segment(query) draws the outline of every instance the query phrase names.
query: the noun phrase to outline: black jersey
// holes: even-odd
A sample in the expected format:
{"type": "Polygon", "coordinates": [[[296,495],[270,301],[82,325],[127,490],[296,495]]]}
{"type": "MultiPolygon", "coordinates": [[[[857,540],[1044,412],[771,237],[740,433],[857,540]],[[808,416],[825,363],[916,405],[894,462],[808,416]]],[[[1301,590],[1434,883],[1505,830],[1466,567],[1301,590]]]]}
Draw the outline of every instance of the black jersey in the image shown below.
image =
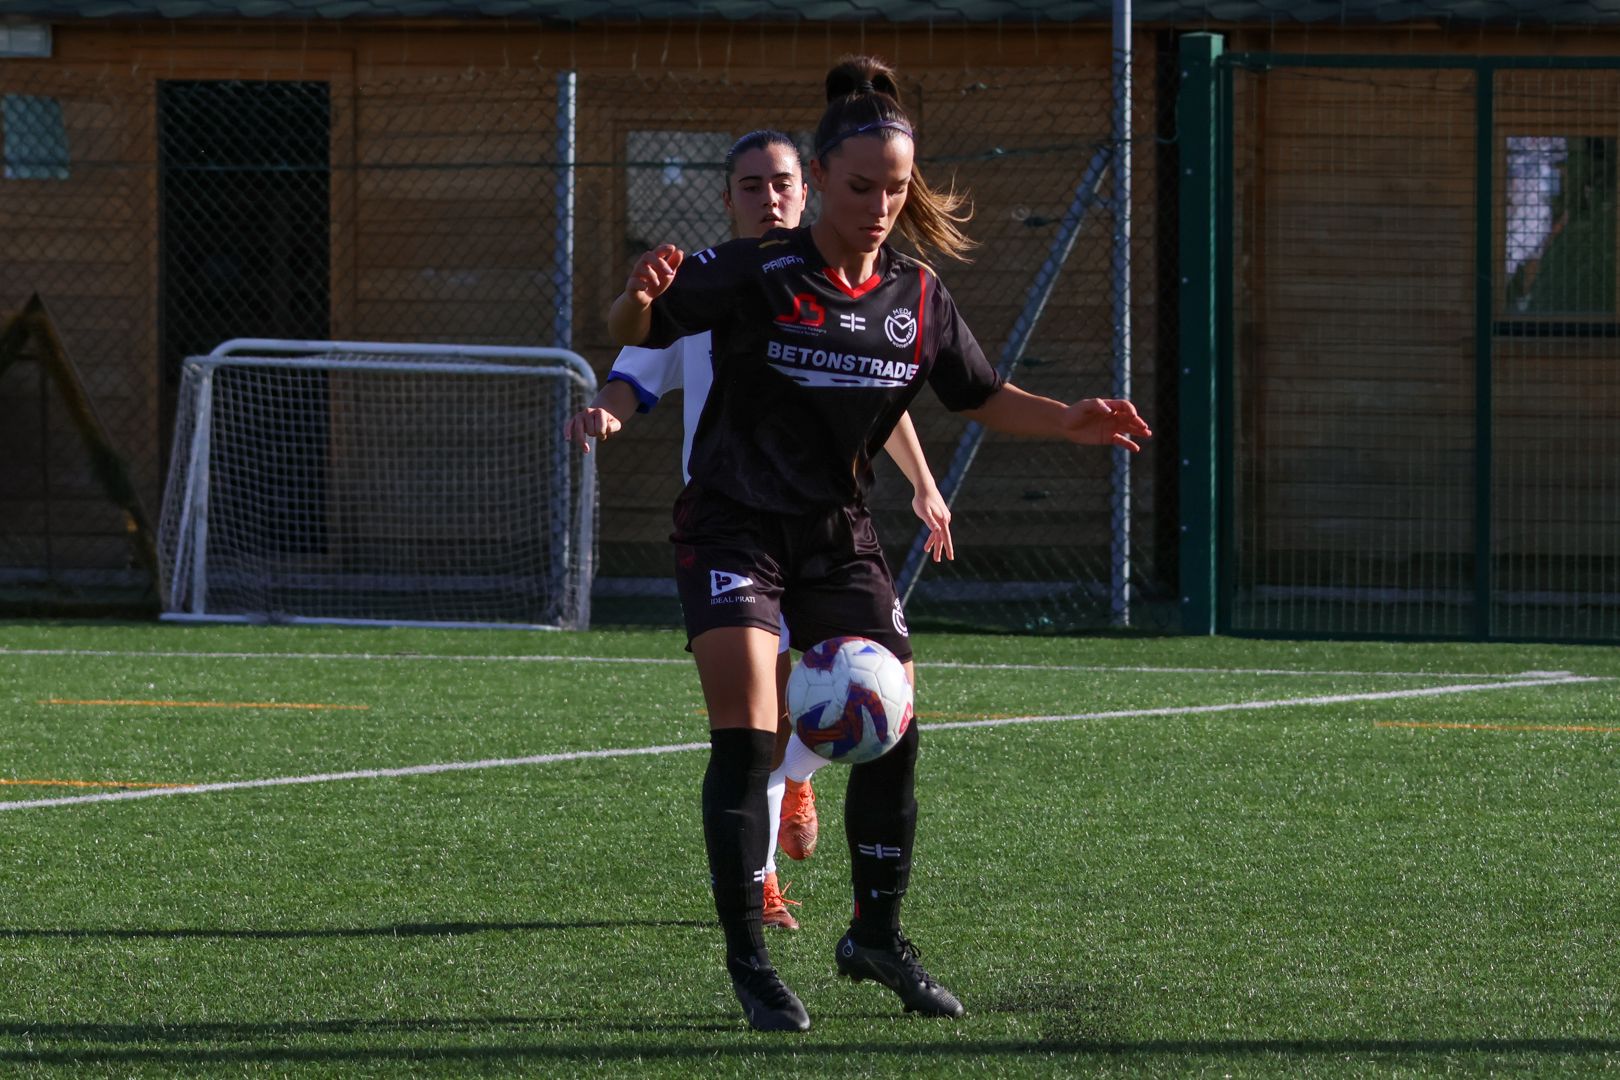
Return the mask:
{"type": "Polygon", "coordinates": [[[791,513],[861,502],[872,483],[871,461],[926,380],[946,407],[955,411],[981,406],[1002,384],[943,285],[927,266],[882,247],[872,278],[851,288],[828,268],[805,227],[735,241],[687,256],[670,288],[652,303],[652,330],[644,346],[659,349],[686,335],[712,330],[715,380],[697,427],[690,458],[691,480],[757,509],[791,513]]]}

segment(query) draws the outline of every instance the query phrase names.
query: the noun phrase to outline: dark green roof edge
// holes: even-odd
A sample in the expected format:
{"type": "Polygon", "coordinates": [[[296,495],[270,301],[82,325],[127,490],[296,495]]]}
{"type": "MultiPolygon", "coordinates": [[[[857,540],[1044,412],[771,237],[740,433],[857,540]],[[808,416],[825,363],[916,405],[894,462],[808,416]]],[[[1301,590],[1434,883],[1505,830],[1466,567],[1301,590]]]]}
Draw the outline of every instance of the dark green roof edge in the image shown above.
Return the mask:
{"type": "MultiPolygon", "coordinates": [[[[44,19],[279,20],[440,19],[501,20],[555,23],[700,21],[959,23],[1055,22],[1059,23],[1110,22],[1112,0],[531,0],[0,0],[0,14],[44,19]]],[[[1535,26],[1620,25],[1620,0],[1135,0],[1133,13],[1136,23],[1195,27],[1213,24],[1385,24],[1409,22],[1535,26]]]]}

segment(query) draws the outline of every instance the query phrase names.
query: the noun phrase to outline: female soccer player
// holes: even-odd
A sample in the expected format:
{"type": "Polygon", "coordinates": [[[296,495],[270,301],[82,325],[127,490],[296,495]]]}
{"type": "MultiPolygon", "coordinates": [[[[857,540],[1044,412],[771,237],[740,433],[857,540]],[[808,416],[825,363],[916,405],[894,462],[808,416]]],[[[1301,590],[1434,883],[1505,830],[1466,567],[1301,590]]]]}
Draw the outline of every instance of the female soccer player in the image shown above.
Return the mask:
{"type": "MultiPolygon", "coordinates": [[[[693,438],[712,380],[711,339],[707,332],[685,338],[661,350],[627,347],[618,356],[604,386],[589,406],[569,419],[563,436],[588,454],[591,438],[606,440],[616,434],[632,413],[649,411],[665,393],[684,388],[682,478],[689,480],[688,464],[693,438]]],[[[742,136],[727,153],[724,166],[726,182],[722,195],[733,237],[760,237],[773,228],[797,228],[808,193],[795,142],[781,131],[760,130],[742,136]]],[[[815,849],[818,828],[810,776],[827,761],[792,736],[783,704],[772,770],[767,785],[769,836],[763,886],[763,924],[795,931],[798,925],[778,880],[775,859],[779,830],[782,850],[793,859],[806,859],[815,849]]],[[[929,470],[909,417],[904,415],[884,447],[914,487],[912,507],[931,531],[925,547],[936,559],[953,556],[949,530],[950,512],[929,470]]],[[[785,623],[780,632],[777,679],[779,696],[783,696],[791,664],[785,623]]]]}
{"type": "MultiPolygon", "coordinates": [[[[750,1024],[759,1030],[806,1030],[810,1017],[770,964],[759,916],[766,836],[765,784],[777,722],[774,670],[778,613],[784,614],[798,648],[844,633],[878,639],[912,667],[906,626],[864,502],[871,479],[870,458],[925,381],[946,406],[1000,432],[1136,450],[1149,428],[1127,400],[1084,399],[1070,405],[1021,391],[998,378],[934,271],[886,244],[896,226],[917,247],[960,259],[968,248],[960,196],[927,187],[916,169],[913,127],[900,103],[893,71],[871,58],[852,58],[835,67],[825,80],[829,104],[817,128],[811,171],[823,202],[812,226],[729,243],[689,257],[669,244],[642,255],[609,313],[609,330],[620,344],[658,347],[693,332],[712,331],[715,381],[692,447],[689,482],[675,508],[676,578],[711,723],[711,752],[702,797],[706,844],[733,987],[750,1024]]],[[[899,923],[910,872],[917,813],[914,785],[919,726],[880,759],[850,768],[844,811],[854,899],[852,924],[835,949],[837,971],[856,980],[874,979],[897,993],[908,1010],[939,1016],[961,1016],[961,1002],[927,973],[899,923]]]]}

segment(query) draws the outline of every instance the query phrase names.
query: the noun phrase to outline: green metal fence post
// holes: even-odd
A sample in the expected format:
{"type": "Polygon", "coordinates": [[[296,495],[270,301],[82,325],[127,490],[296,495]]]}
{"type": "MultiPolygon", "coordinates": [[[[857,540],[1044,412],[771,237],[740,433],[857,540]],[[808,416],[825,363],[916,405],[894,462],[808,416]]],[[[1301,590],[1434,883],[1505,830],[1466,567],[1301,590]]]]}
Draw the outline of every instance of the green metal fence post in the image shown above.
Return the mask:
{"type": "Polygon", "coordinates": [[[1493,263],[1492,224],[1494,209],[1494,65],[1487,62],[1476,68],[1476,102],[1475,331],[1475,469],[1474,636],[1482,641],[1491,637],[1493,588],[1492,576],[1493,412],[1493,324],[1495,293],[1493,263]]]}
{"type": "Polygon", "coordinates": [[[1177,104],[1177,135],[1180,151],[1179,199],[1180,341],[1179,417],[1180,605],[1182,631],[1192,634],[1211,634],[1216,630],[1217,568],[1217,419],[1216,415],[1218,216],[1225,208],[1217,206],[1220,115],[1217,62],[1224,47],[1220,35],[1197,33],[1184,36],[1179,45],[1181,81],[1177,104]]]}

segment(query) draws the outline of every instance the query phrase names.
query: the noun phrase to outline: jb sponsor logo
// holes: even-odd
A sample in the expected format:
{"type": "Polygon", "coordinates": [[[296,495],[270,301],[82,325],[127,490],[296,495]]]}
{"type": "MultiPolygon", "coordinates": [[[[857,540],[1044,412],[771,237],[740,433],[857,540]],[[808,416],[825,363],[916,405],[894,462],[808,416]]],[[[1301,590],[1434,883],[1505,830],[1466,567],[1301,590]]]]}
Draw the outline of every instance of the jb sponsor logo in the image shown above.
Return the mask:
{"type": "Polygon", "coordinates": [[[825,334],[826,308],[812,294],[796,294],[793,298],[793,309],[790,313],[778,315],[775,321],[779,328],[796,334],[811,336],[817,336],[825,334]]]}

